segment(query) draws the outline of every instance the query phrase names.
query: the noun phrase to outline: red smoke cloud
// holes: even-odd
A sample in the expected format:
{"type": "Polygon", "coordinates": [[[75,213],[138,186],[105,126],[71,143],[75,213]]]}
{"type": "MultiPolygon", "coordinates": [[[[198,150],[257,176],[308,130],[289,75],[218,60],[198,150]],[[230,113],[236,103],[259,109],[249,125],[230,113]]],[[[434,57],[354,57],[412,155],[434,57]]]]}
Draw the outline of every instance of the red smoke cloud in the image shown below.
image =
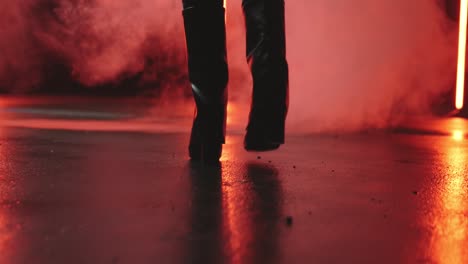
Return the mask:
{"type": "MultiPolygon", "coordinates": [[[[178,0],[167,1],[137,0],[126,1],[104,0],[48,0],[40,1],[28,0],[26,1],[1,1],[0,6],[1,13],[0,23],[8,27],[2,27],[0,43],[1,50],[0,59],[0,85],[9,89],[24,89],[37,83],[48,74],[45,69],[50,60],[63,64],[69,71],[72,77],[85,85],[90,86],[119,80],[122,76],[140,73],[154,64],[175,65],[181,69],[184,58],[180,12],[181,6],[178,0]],[[22,77],[23,78],[12,78],[11,72],[22,77]]],[[[146,74],[158,74],[154,71],[145,70],[146,74]]],[[[145,76],[149,78],[159,78],[159,76],[145,76]]],[[[160,70],[161,74],[169,74],[160,70]]]]}
{"type": "Polygon", "coordinates": [[[291,66],[291,104],[290,127],[310,131],[335,130],[355,130],[365,128],[385,127],[394,124],[406,116],[423,113],[430,113],[430,104],[453,86],[456,64],[457,24],[449,19],[437,1],[425,0],[355,0],[351,1],[341,0],[298,0],[288,4],[289,59],[291,66]]]}

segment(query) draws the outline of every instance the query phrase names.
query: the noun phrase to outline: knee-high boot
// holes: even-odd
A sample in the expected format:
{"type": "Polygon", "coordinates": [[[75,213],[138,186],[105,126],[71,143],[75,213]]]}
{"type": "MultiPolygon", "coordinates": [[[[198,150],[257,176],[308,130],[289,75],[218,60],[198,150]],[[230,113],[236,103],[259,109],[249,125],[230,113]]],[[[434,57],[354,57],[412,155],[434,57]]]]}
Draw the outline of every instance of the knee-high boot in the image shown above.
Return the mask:
{"type": "Polygon", "coordinates": [[[243,6],[247,35],[247,58],[253,79],[253,87],[252,102],[247,131],[244,143],[247,150],[256,151],[264,151],[277,149],[280,145],[284,143],[285,135],[285,122],[288,109],[289,76],[286,55],[285,24],[285,14],[284,0],[243,0],[243,6]]]}
{"type": "Polygon", "coordinates": [[[226,51],[225,12],[223,6],[199,4],[192,7],[185,8],[183,13],[187,47],[189,76],[196,105],[196,113],[194,119],[190,141],[189,150],[190,157],[194,160],[213,161],[215,162],[219,160],[222,150],[222,145],[225,141],[226,114],[228,71],[226,51]]]}

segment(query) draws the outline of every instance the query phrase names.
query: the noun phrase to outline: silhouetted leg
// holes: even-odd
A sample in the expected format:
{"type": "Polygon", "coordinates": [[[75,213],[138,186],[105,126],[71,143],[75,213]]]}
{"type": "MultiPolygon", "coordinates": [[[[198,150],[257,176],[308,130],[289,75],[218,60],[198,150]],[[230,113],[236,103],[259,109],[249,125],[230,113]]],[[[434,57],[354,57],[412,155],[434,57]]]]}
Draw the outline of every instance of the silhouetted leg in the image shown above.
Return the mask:
{"type": "Polygon", "coordinates": [[[227,65],[225,23],[225,13],[222,0],[183,0],[183,13],[187,47],[189,76],[197,109],[192,130],[189,148],[190,157],[194,160],[201,160],[210,162],[219,160],[225,138],[226,115],[228,71],[227,65]]]}
{"type": "Polygon", "coordinates": [[[285,123],[288,107],[288,65],[286,59],[286,53],[284,5],[284,0],[243,0],[243,6],[247,35],[247,58],[251,71],[253,79],[253,88],[252,103],[245,141],[245,149],[250,150],[259,151],[272,150],[277,148],[284,143],[285,131],[285,123]]]}

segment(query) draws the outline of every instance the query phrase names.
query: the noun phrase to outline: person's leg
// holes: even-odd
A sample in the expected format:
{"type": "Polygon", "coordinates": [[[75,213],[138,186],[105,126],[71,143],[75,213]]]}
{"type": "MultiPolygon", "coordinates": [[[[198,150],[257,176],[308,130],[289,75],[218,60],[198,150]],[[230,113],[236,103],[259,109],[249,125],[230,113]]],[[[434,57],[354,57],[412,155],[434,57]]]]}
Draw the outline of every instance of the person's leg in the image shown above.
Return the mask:
{"type": "Polygon", "coordinates": [[[223,4],[223,0],[183,0],[183,13],[187,48],[189,77],[197,107],[193,125],[189,148],[190,157],[195,160],[212,161],[219,160],[225,138],[226,113],[228,72],[226,50],[225,18],[223,4]]]}
{"type": "Polygon", "coordinates": [[[284,143],[285,131],[285,123],[288,107],[288,65],[286,59],[285,22],[285,17],[284,0],[243,0],[243,6],[247,35],[247,58],[251,71],[253,79],[253,88],[252,103],[248,126],[244,144],[247,150],[258,151],[274,150],[284,143]]]}

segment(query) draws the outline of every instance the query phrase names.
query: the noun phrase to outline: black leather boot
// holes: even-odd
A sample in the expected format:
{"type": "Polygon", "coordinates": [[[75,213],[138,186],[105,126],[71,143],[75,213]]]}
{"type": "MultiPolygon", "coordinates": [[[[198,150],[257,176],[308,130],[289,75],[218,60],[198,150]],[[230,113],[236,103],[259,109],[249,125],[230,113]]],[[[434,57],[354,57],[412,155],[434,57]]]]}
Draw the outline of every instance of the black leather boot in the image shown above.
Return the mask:
{"type": "Polygon", "coordinates": [[[263,151],[274,150],[278,148],[284,143],[285,133],[285,122],[288,109],[288,95],[289,85],[288,66],[286,58],[285,23],[285,17],[284,0],[243,0],[243,6],[247,35],[247,58],[251,71],[253,79],[253,91],[251,109],[244,144],[245,149],[249,151],[263,151]]]}
{"type": "Polygon", "coordinates": [[[222,3],[218,4],[209,4],[208,1],[201,4],[197,4],[189,7],[185,6],[183,13],[187,47],[189,76],[196,105],[196,112],[193,124],[189,147],[189,154],[192,160],[200,160],[206,163],[214,163],[218,162],[222,151],[222,145],[225,141],[227,93],[228,72],[226,50],[225,13],[222,3]]]}

